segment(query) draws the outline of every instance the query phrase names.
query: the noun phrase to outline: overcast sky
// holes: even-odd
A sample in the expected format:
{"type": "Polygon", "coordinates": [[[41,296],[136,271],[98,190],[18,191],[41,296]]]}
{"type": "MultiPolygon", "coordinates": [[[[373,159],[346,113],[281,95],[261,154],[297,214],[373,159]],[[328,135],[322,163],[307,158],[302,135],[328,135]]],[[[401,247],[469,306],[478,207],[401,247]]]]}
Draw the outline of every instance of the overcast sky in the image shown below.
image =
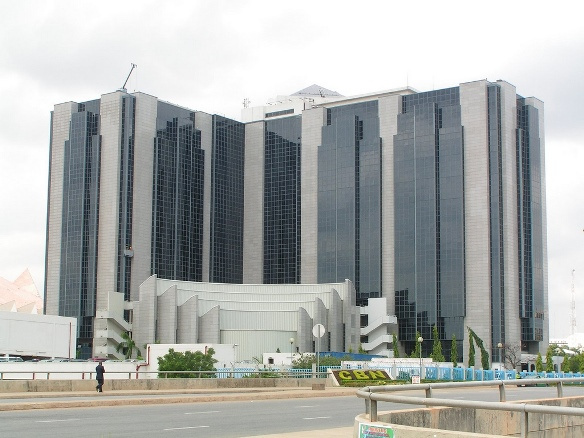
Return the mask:
{"type": "Polygon", "coordinates": [[[138,65],[126,87],[130,92],[141,91],[182,106],[239,119],[244,97],[255,107],[278,95],[290,94],[314,83],[347,96],[407,86],[423,91],[444,88],[479,79],[504,80],[516,86],[519,95],[537,97],[545,102],[550,328],[552,338],[570,334],[572,272],[575,268],[576,309],[579,313],[578,332],[584,329],[584,40],[580,2],[498,1],[481,2],[461,1],[241,1],[27,1],[3,2],[0,18],[0,276],[12,281],[28,267],[41,293],[44,286],[44,268],[50,113],[56,103],[95,99],[122,86],[133,62],[138,65]]]}

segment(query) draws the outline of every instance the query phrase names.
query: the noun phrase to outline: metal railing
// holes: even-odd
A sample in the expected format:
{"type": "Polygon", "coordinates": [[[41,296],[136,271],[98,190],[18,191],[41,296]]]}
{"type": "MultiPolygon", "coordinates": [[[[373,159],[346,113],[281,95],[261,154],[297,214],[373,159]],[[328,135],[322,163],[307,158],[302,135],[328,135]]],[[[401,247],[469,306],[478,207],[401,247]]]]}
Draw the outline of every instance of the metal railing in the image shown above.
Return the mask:
{"type": "Polygon", "coordinates": [[[550,378],[459,382],[424,384],[411,384],[391,386],[366,387],[356,392],[357,397],[365,399],[366,414],[369,414],[370,421],[378,421],[378,401],[429,406],[435,406],[512,411],[521,413],[521,437],[528,437],[528,413],[584,416],[584,408],[578,408],[536,405],[524,403],[511,403],[506,401],[505,386],[540,385],[555,385],[557,389],[557,398],[563,398],[563,384],[584,384],[584,377],[577,378],[550,378]],[[496,386],[499,390],[499,402],[443,399],[433,397],[433,390],[456,388],[463,388],[482,387],[484,386],[496,386]],[[425,397],[417,397],[382,394],[389,392],[407,391],[408,390],[425,390],[425,397]]]}
{"type": "MultiPolygon", "coordinates": [[[[318,372],[308,369],[275,369],[235,368],[225,368],[212,371],[196,371],[192,370],[184,371],[150,371],[146,370],[140,371],[108,371],[105,376],[115,376],[119,379],[128,379],[169,378],[169,375],[189,375],[195,378],[214,378],[218,379],[233,378],[293,378],[297,379],[318,378],[327,378],[327,373],[326,369],[318,372]]],[[[16,370],[12,371],[0,371],[0,380],[51,380],[51,377],[67,375],[71,376],[75,376],[75,380],[90,380],[94,379],[95,371],[70,370],[62,371],[50,371],[39,369],[41,370],[29,371],[16,370]]]]}

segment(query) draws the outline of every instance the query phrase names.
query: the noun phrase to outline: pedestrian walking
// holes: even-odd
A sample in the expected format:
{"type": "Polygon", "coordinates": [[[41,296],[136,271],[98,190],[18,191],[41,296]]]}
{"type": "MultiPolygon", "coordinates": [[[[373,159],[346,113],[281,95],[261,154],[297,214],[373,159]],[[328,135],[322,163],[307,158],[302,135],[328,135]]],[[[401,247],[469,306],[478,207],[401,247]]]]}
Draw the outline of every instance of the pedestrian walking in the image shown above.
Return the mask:
{"type": "Polygon", "coordinates": [[[105,368],[103,366],[102,362],[100,361],[96,368],[96,378],[98,385],[97,383],[96,390],[98,392],[103,392],[102,389],[104,381],[105,368]]]}

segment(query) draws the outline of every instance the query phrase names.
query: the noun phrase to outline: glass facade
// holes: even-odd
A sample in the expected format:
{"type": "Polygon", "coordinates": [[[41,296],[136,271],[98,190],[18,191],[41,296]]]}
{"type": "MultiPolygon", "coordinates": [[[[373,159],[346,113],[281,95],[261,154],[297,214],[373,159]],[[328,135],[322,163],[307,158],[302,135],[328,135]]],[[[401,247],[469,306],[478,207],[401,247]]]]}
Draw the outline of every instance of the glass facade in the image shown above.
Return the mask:
{"type": "Polygon", "coordinates": [[[96,302],[99,192],[100,152],[99,121],[99,100],[78,104],[77,110],[71,116],[69,140],[65,142],[64,153],[63,205],[61,239],[61,259],[59,297],[59,315],[78,318],[78,343],[91,345],[93,334],[93,320],[96,302]]]}
{"type": "MultiPolygon", "coordinates": [[[[317,211],[316,234],[316,281],[324,284],[352,280],[357,292],[357,305],[366,305],[369,298],[382,297],[382,155],[393,154],[394,288],[383,295],[393,295],[401,342],[407,355],[415,348],[417,332],[426,340],[422,347],[424,354],[430,354],[433,325],[437,327],[445,356],[449,358],[452,335],[458,339],[458,352],[462,356],[466,311],[464,130],[459,87],[401,96],[398,120],[380,120],[377,97],[357,103],[322,103],[325,117],[318,126],[322,140],[317,151],[317,211]],[[392,149],[381,144],[380,123],[398,123],[392,149]]],[[[137,97],[123,93],[119,97],[119,169],[115,168],[119,191],[100,201],[117,206],[117,242],[114,287],[129,301],[133,254],[132,229],[135,193],[152,197],[151,257],[144,268],[159,277],[187,281],[208,281],[223,283],[243,283],[245,124],[220,116],[203,114],[157,100],[155,136],[147,135],[147,144],[135,149],[137,97]],[[148,145],[153,145],[152,187],[135,187],[135,156],[148,145]]],[[[544,319],[545,289],[544,205],[541,173],[543,154],[539,130],[541,115],[530,99],[517,96],[516,129],[517,223],[507,224],[510,187],[511,175],[504,175],[504,163],[508,162],[503,140],[514,129],[502,97],[503,84],[487,82],[488,212],[481,198],[479,207],[486,212],[477,225],[489,230],[489,285],[490,313],[492,359],[499,360],[497,344],[512,336],[505,329],[518,322],[508,307],[509,278],[505,279],[506,261],[516,256],[518,263],[519,316],[524,350],[536,352],[547,331],[544,319]],[[517,226],[518,254],[506,254],[505,238],[513,238],[517,226]]],[[[91,344],[96,306],[101,143],[100,130],[100,99],[78,104],[71,117],[69,138],[64,145],[62,233],[59,291],[48,291],[59,295],[59,315],[78,317],[80,343],[91,344]]],[[[262,279],[265,284],[301,284],[301,206],[302,116],[293,116],[290,109],[267,113],[264,119],[263,206],[250,213],[264,220],[262,234],[252,238],[263,239],[262,251],[263,268],[262,279]]],[[[306,259],[311,259],[314,248],[304,248],[306,259]]],[[[155,126],[144,126],[152,133],[155,126]]],[[[145,162],[138,154],[136,162],[145,162]]]]}
{"type": "Polygon", "coordinates": [[[265,122],[264,155],[264,194],[263,211],[264,227],[263,231],[264,253],[263,284],[298,284],[300,280],[301,230],[301,202],[300,172],[301,150],[301,117],[297,116],[269,121],[265,122]]]}
{"type": "Polygon", "coordinates": [[[517,98],[517,116],[518,122],[517,137],[517,164],[518,184],[517,188],[519,265],[519,300],[523,348],[531,353],[537,351],[539,341],[543,341],[544,319],[544,287],[543,218],[542,191],[542,159],[539,132],[539,116],[537,108],[526,103],[523,98],[517,98]]]}
{"type": "Polygon", "coordinates": [[[492,342],[490,354],[494,361],[501,362],[501,349],[497,348],[498,342],[505,344],[505,316],[504,239],[503,202],[503,165],[501,111],[501,91],[499,86],[495,84],[490,84],[487,89],[488,109],[488,134],[489,156],[489,184],[490,256],[491,280],[490,284],[491,300],[491,326],[492,342]]]}
{"type": "Polygon", "coordinates": [[[120,168],[119,185],[118,228],[118,253],[116,290],[124,294],[124,300],[130,300],[131,260],[130,256],[132,237],[133,184],[134,176],[134,145],[135,111],[135,99],[131,96],[122,96],[121,120],[120,168]]]}
{"type": "Polygon", "coordinates": [[[204,152],[201,148],[201,132],[194,128],[194,113],[159,101],[158,106],[157,133],[154,142],[154,167],[152,247],[152,273],[162,278],[190,281],[202,281],[203,207],[204,165],[204,152]]]}
{"type": "MultiPolygon", "coordinates": [[[[460,343],[458,351],[462,352],[462,341],[464,334],[465,299],[463,136],[458,87],[431,92],[402,96],[402,113],[398,115],[398,133],[394,136],[395,292],[395,305],[399,328],[399,339],[405,347],[408,354],[415,348],[417,331],[429,342],[424,342],[423,350],[426,355],[431,347],[432,327],[436,325],[441,341],[450,340],[454,334],[460,343]]],[[[444,355],[449,358],[450,343],[443,343],[444,355]]]]}
{"type": "Polygon", "coordinates": [[[211,178],[211,245],[209,281],[225,283],[243,283],[243,223],[244,201],[244,158],[245,128],[244,124],[214,114],[213,119],[213,144],[211,178]]]}
{"type": "Polygon", "coordinates": [[[357,305],[367,304],[368,297],[381,297],[381,144],[377,100],[327,109],[327,124],[322,127],[322,144],[318,150],[318,282],[340,282],[351,278],[357,291],[357,305]]]}

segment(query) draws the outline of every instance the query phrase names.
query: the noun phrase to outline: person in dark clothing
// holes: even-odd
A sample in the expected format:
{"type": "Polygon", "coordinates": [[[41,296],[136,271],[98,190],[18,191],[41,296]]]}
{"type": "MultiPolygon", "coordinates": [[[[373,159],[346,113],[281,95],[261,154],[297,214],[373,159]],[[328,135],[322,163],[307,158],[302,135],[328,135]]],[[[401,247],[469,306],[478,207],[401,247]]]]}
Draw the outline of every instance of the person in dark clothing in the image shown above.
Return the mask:
{"type": "Polygon", "coordinates": [[[103,392],[102,388],[104,381],[105,368],[103,367],[102,362],[99,362],[99,363],[96,368],[96,379],[98,384],[96,387],[96,391],[99,392],[103,392]]]}

